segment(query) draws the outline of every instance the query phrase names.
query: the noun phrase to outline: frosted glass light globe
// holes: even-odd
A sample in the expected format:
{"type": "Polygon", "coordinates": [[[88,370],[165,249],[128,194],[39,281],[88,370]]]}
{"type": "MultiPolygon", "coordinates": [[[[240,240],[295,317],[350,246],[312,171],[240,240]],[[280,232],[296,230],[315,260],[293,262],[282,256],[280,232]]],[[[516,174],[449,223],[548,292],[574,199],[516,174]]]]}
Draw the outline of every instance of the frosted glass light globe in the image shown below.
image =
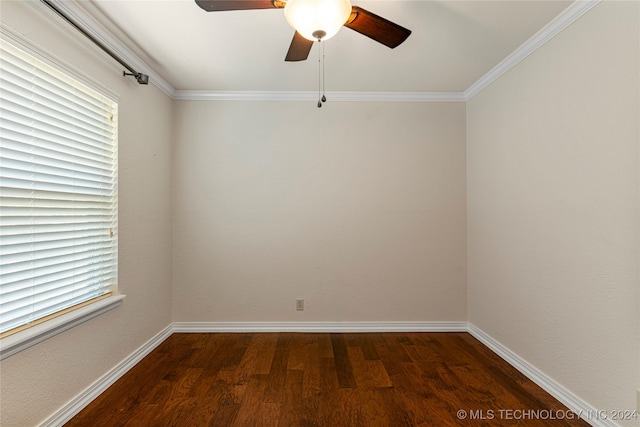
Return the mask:
{"type": "Polygon", "coordinates": [[[352,8],[349,0],[288,0],[283,11],[289,24],[301,35],[307,39],[313,41],[320,40],[326,40],[334,36],[348,19],[351,13],[352,8]]]}

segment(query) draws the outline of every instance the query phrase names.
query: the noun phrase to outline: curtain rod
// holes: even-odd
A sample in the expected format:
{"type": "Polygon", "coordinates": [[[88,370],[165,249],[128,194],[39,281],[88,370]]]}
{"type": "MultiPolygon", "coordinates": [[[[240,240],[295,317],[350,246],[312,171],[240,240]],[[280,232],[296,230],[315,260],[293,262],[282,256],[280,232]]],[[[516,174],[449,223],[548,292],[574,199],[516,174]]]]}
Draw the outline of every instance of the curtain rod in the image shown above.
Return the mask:
{"type": "Polygon", "coordinates": [[[123,76],[134,76],[139,84],[148,84],[148,75],[138,72],[121,58],[106,46],[86,31],[48,0],[40,0],[59,16],[85,36],[106,53],[128,70],[129,73],[123,71],[123,76]]]}

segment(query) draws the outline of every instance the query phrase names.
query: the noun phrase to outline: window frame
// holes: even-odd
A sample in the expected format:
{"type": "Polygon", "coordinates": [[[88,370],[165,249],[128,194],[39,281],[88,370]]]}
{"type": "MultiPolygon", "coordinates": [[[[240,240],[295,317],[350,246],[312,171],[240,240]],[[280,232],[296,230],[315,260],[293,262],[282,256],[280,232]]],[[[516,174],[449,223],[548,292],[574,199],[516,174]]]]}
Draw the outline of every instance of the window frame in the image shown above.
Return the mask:
{"type": "MultiPolygon", "coordinates": [[[[55,314],[36,322],[31,326],[5,336],[0,339],[0,360],[10,356],[104,313],[105,313],[119,306],[126,295],[118,293],[117,267],[119,263],[117,258],[118,250],[116,241],[114,252],[116,259],[115,263],[116,269],[116,280],[112,288],[112,292],[101,297],[61,310],[55,314]]],[[[68,65],[52,57],[41,48],[26,40],[17,33],[3,25],[0,29],[0,41],[20,50],[69,78],[117,104],[119,99],[112,92],[80,74],[68,65]]],[[[116,135],[115,145],[116,155],[114,168],[117,176],[118,170],[117,151],[118,139],[116,135]]],[[[114,197],[117,205],[118,197],[117,180],[114,197]]]]}

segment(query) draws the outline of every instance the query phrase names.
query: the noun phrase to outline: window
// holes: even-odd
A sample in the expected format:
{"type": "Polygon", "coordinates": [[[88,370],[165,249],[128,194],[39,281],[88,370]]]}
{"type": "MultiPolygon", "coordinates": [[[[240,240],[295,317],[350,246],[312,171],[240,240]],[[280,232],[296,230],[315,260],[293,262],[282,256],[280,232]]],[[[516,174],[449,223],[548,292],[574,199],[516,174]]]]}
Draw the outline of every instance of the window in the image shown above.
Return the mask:
{"type": "Polygon", "coordinates": [[[8,43],[1,41],[0,48],[0,337],[5,337],[110,296],[116,292],[117,270],[117,104],[8,43]]]}

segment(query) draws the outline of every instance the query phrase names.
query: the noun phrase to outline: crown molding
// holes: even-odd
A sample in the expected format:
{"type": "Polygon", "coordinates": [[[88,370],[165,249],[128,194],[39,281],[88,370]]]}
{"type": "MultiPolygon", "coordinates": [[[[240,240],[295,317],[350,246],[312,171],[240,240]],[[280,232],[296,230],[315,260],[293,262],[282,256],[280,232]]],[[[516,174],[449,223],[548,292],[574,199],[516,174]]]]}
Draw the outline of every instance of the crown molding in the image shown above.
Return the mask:
{"type": "MultiPolygon", "coordinates": [[[[330,101],[341,102],[467,102],[499,78],[598,4],[602,0],[576,0],[553,20],[463,92],[328,92],[327,97],[330,101]]],[[[49,0],[94,37],[136,69],[150,76],[150,82],[170,98],[175,100],[204,101],[301,101],[308,102],[317,100],[317,92],[287,91],[219,91],[197,90],[177,90],[173,87],[101,24],[75,1],[49,0]]]]}
{"type": "Polygon", "coordinates": [[[602,0],[576,0],[548,24],[539,31],[477,81],[464,91],[465,100],[468,101],[499,78],[570,25],[587,12],[597,5],[602,0]]]}
{"type": "MultiPolygon", "coordinates": [[[[169,97],[173,98],[175,89],[138,56],[110,32],[88,12],[80,6],[80,2],[74,1],[48,0],[88,33],[139,72],[149,75],[149,82],[155,86],[169,97]]],[[[54,19],[61,19],[53,13],[47,13],[54,19]]],[[[48,9],[43,3],[42,7],[48,9]]]]}
{"type": "MultiPolygon", "coordinates": [[[[318,92],[306,91],[193,91],[179,90],[174,93],[173,99],[177,100],[200,101],[295,101],[314,102],[318,100],[318,92]]],[[[465,102],[464,94],[460,92],[326,92],[326,98],[332,102],[465,102]]]]}

